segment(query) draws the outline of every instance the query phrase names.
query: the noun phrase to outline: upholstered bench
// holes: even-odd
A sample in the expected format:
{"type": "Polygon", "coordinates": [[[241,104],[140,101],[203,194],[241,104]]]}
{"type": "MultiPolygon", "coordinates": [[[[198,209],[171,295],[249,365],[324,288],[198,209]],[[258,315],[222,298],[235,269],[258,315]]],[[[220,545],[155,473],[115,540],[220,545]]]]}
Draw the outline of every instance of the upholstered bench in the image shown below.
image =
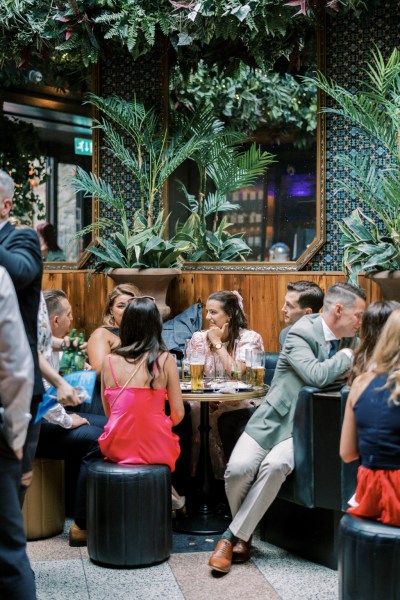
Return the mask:
{"type": "Polygon", "coordinates": [[[339,534],[339,600],[400,600],[400,528],[388,526],[377,522],[359,518],[347,514],[341,519],[339,534]]]}
{"type": "Polygon", "coordinates": [[[28,540],[35,540],[50,537],[58,534],[63,530],[65,518],[64,497],[64,461],[41,458],[35,458],[33,466],[33,478],[32,483],[27,492],[22,510],[24,523],[24,529],[28,540]]]}
{"type": "Polygon", "coordinates": [[[103,461],[99,461],[89,466],[87,482],[87,514],[88,548],[89,557],[95,562],[104,565],[124,567],[137,567],[161,562],[169,557],[172,538],[171,515],[171,489],[170,468],[165,465],[121,465],[103,461]]]}
{"type": "Polygon", "coordinates": [[[357,462],[345,464],[340,460],[339,447],[342,419],[348,392],[348,388],[319,389],[306,386],[299,393],[294,420],[293,433],[295,460],[295,469],[282,486],[277,498],[266,513],[260,524],[261,539],[268,541],[316,562],[336,570],[338,558],[339,523],[347,506],[347,502],[354,492],[356,485],[357,462]]]}

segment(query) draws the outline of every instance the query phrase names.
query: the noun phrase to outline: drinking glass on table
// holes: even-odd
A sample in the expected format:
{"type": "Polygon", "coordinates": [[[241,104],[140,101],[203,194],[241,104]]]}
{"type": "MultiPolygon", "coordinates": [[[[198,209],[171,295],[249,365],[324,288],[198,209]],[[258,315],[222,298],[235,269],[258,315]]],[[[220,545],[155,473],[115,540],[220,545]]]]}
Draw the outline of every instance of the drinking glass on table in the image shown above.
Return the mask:
{"type": "Polygon", "coordinates": [[[191,389],[192,393],[199,393],[203,392],[204,388],[204,384],[203,379],[204,375],[205,355],[205,351],[196,350],[192,350],[190,357],[191,389]]]}
{"type": "Polygon", "coordinates": [[[252,351],[253,350],[249,349],[245,351],[245,364],[246,368],[245,373],[245,380],[248,385],[253,385],[252,361],[252,351]]]}
{"type": "Polygon", "coordinates": [[[252,379],[252,383],[255,388],[259,388],[263,386],[264,380],[264,363],[265,359],[264,352],[260,351],[253,351],[251,355],[251,363],[252,379]]]}
{"type": "Polygon", "coordinates": [[[183,356],[181,366],[181,378],[183,382],[191,381],[190,380],[191,377],[190,372],[190,339],[186,339],[188,340],[185,340],[185,344],[183,356]]]}

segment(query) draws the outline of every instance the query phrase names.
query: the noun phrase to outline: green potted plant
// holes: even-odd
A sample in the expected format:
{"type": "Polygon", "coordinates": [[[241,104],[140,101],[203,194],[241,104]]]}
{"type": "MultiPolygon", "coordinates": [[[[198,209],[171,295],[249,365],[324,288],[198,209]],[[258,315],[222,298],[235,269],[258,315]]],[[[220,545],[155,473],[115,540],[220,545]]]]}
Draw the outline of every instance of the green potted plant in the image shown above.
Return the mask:
{"type": "Polygon", "coordinates": [[[350,282],[357,284],[358,274],[362,271],[379,283],[386,298],[400,298],[400,105],[400,52],[395,48],[386,63],[379,49],[372,52],[372,57],[364,69],[366,80],[359,82],[361,89],[354,93],[327,79],[322,73],[318,75],[317,86],[334,100],[338,107],[325,108],[324,111],[344,118],[356,128],[360,135],[360,148],[366,147],[366,151],[361,150],[349,155],[338,155],[338,162],[348,170],[349,177],[338,182],[338,191],[344,191],[349,199],[356,200],[359,204],[348,217],[338,224],[343,234],[341,241],[344,248],[343,269],[350,282]],[[372,150],[373,145],[379,148],[379,162],[372,150]]]}
{"type": "Polygon", "coordinates": [[[180,271],[182,253],[189,246],[186,242],[164,239],[168,218],[164,218],[162,210],[155,216],[155,204],[167,179],[193,152],[208,141],[203,128],[209,129],[210,112],[196,116],[196,125],[192,131],[181,130],[173,136],[163,127],[154,108],[148,109],[135,99],[129,102],[118,97],[102,98],[90,93],[89,100],[103,115],[95,123],[95,127],[101,129],[105,148],[121,164],[121,178],[127,172],[136,186],[135,205],[128,214],[124,192],[116,193],[106,181],[77,167],[76,174],[71,183],[76,192],[83,192],[84,196],[98,198],[100,202],[114,211],[116,218],[103,218],[91,224],[76,234],[77,238],[93,231],[97,232],[96,245],[88,246],[88,252],[98,259],[94,271],[109,275],[117,282],[131,280],[144,292],[155,296],[162,311],[167,312],[165,298],[168,284],[180,271]],[[151,289],[154,283],[158,283],[158,290],[151,289]]]}
{"type": "MultiPolygon", "coordinates": [[[[215,120],[210,109],[196,110],[192,120],[176,115],[171,133],[162,127],[154,109],[147,109],[137,101],[129,102],[117,97],[102,98],[90,93],[90,101],[104,116],[94,125],[102,130],[105,147],[131,176],[136,185],[138,206],[128,215],[123,191],[115,194],[108,182],[78,167],[72,182],[74,189],[88,197],[96,197],[118,215],[118,220],[103,218],[77,233],[78,238],[92,231],[98,231],[97,246],[89,246],[88,251],[99,259],[93,271],[113,275],[113,270],[121,268],[134,268],[139,269],[179,267],[183,260],[183,255],[201,261],[202,256],[192,257],[203,241],[197,236],[198,231],[205,235],[206,229],[205,218],[211,216],[215,233],[220,213],[239,208],[226,200],[226,194],[255,181],[273,159],[271,154],[262,151],[253,144],[248,150],[242,150],[240,146],[248,139],[245,135],[227,130],[221,122],[215,120]],[[183,185],[182,190],[189,203],[189,211],[196,213],[196,223],[202,223],[191,230],[193,213],[183,226],[179,225],[175,234],[165,240],[168,217],[161,211],[155,216],[155,203],[166,181],[180,164],[189,158],[195,161],[199,170],[199,191],[196,198],[190,195],[183,185]],[[211,181],[215,192],[207,190],[211,181]]],[[[218,229],[225,233],[219,237],[224,241],[225,247],[229,245],[226,218],[218,229]]],[[[236,246],[236,258],[240,258],[241,249],[247,254],[247,246],[244,242],[234,241],[231,246],[236,246]]],[[[208,260],[229,260],[233,258],[232,253],[224,257],[219,253],[208,260]]],[[[230,236],[233,240],[238,240],[238,234],[230,236]]]]}
{"type": "Polygon", "coordinates": [[[199,176],[198,191],[196,195],[190,194],[184,184],[180,182],[180,189],[183,193],[187,203],[186,208],[191,214],[183,225],[177,224],[175,240],[189,243],[185,255],[189,262],[241,261],[252,251],[245,241],[243,233],[230,234],[229,229],[231,225],[225,213],[240,210],[241,206],[229,201],[228,194],[244,187],[254,184],[274,158],[269,152],[263,151],[254,143],[247,149],[243,149],[243,145],[248,141],[247,135],[223,129],[211,137],[210,143],[200,151],[195,151],[191,158],[197,165],[199,176]]]}
{"type": "MultiPolygon", "coordinates": [[[[206,237],[200,227],[190,230],[192,214],[187,225],[179,226],[177,232],[166,239],[168,216],[161,210],[156,215],[156,204],[165,183],[179,165],[189,158],[202,162],[201,190],[205,191],[207,178],[212,175],[216,190],[214,203],[206,202],[211,211],[214,223],[218,222],[218,211],[237,208],[222,200],[222,194],[230,190],[227,182],[222,187],[222,169],[227,170],[223,177],[232,177],[230,189],[236,189],[260,176],[272,156],[253,147],[245,153],[234,148],[246,136],[227,132],[221,122],[215,120],[210,109],[197,110],[191,120],[176,115],[170,132],[163,127],[154,108],[148,109],[136,100],[129,102],[118,97],[104,98],[91,94],[90,101],[103,115],[94,124],[102,131],[105,148],[121,165],[121,179],[124,171],[131,176],[136,192],[135,206],[128,212],[124,191],[116,193],[106,181],[78,167],[71,183],[76,192],[83,192],[84,196],[96,198],[114,211],[115,218],[103,218],[78,232],[75,236],[80,237],[92,231],[97,233],[97,243],[88,247],[88,252],[98,258],[94,271],[110,275],[116,282],[127,281],[127,275],[144,293],[150,293],[150,283],[167,284],[177,274],[184,257],[191,257],[206,237]]],[[[231,248],[236,252],[215,253],[214,260],[239,258],[241,252],[246,253],[248,248],[239,234],[230,236],[224,219],[212,239],[218,239],[224,249],[231,248]]],[[[196,222],[206,226],[201,210],[204,205],[200,202],[200,215],[196,222]]],[[[204,258],[198,254],[197,260],[204,258]]]]}

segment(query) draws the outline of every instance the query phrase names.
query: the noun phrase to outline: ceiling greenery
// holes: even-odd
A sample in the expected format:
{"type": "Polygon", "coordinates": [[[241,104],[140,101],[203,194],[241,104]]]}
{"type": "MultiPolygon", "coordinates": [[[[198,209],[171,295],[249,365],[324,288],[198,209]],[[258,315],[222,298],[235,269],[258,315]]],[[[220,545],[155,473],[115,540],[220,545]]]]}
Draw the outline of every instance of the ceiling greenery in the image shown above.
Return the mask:
{"type": "Polygon", "coordinates": [[[269,68],[280,57],[285,56],[290,66],[298,66],[302,54],[306,53],[310,31],[319,15],[327,11],[351,11],[358,14],[366,7],[362,0],[296,0],[288,1],[266,0],[33,0],[0,0],[0,54],[1,84],[6,85],[12,82],[21,71],[45,62],[48,70],[52,66],[53,78],[77,80],[84,70],[117,48],[125,48],[136,58],[150,50],[154,45],[159,32],[167,37],[177,59],[190,70],[190,65],[196,65],[200,58],[209,65],[218,64],[223,58],[225,70],[230,65],[232,73],[241,62],[253,67],[269,68]]]}

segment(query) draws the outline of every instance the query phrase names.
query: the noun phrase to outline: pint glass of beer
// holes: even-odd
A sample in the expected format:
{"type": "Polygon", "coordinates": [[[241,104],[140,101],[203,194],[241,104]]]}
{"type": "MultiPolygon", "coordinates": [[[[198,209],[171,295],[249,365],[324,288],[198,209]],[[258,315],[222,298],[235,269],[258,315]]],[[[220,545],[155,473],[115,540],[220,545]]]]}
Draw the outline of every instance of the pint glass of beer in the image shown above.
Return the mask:
{"type": "Polygon", "coordinates": [[[185,340],[185,347],[183,356],[181,364],[181,378],[183,382],[191,381],[190,380],[190,339],[186,339],[188,340],[185,340]]]}
{"type": "Polygon", "coordinates": [[[255,388],[258,388],[262,386],[264,382],[264,352],[260,351],[252,351],[251,361],[252,379],[252,383],[255,388]]]}
{"type": "Polygon", "coordinates": [[[204,373],[205,355],[206,354],[192,351],[190,358],[191,389],[192,393],[199,393],[203,392],[204,388],[204,380],[203,382],[204,373]]]}

